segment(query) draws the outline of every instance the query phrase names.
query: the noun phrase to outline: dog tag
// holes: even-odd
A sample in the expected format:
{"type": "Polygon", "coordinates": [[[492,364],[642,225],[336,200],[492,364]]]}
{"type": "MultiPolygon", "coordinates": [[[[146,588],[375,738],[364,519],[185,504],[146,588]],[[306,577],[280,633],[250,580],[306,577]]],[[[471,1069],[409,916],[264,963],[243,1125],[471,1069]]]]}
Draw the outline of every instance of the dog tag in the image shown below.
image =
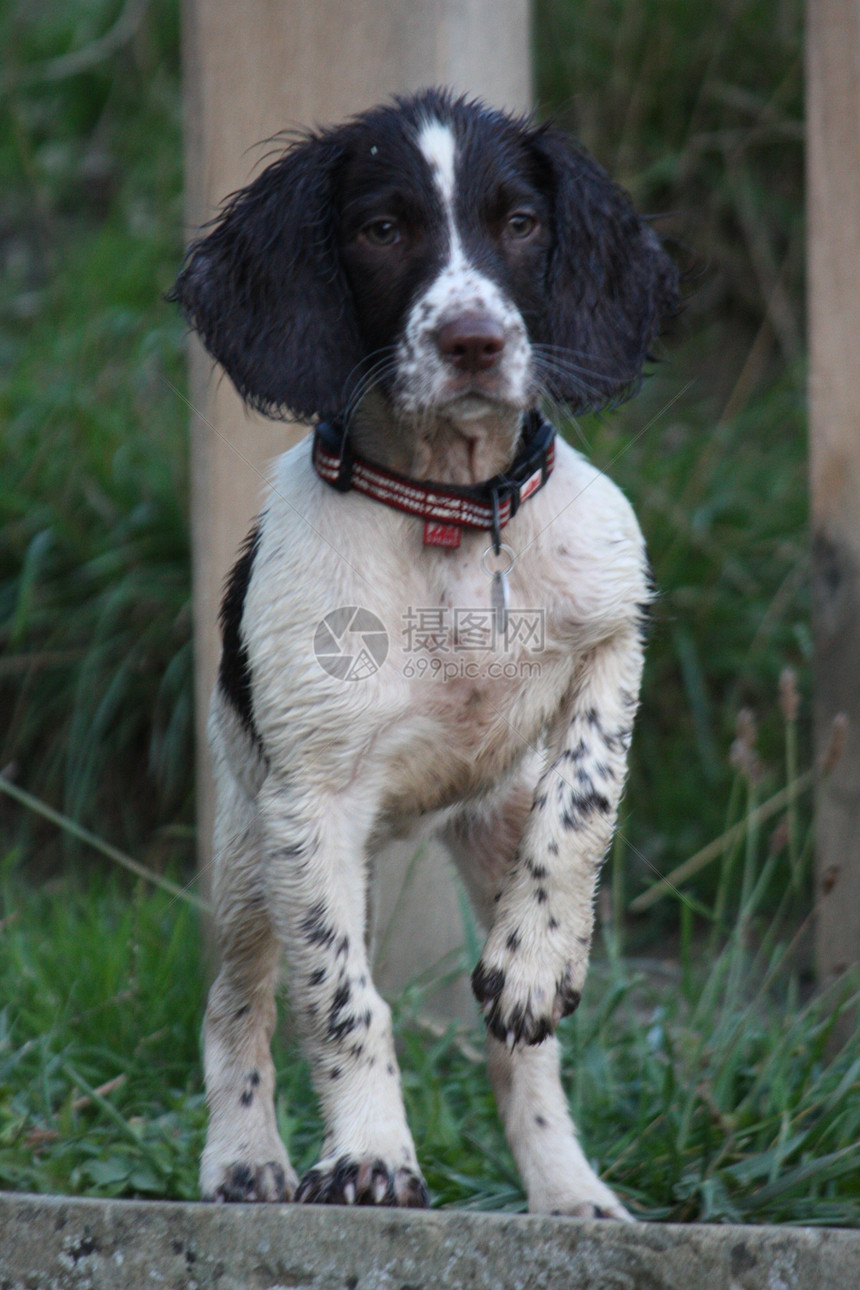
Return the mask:
{"type": "Polygon", "coordinates": [[[488,546],[481,558],[482,567],[491,579],[490,598],[491,608],[495,617],[497,634],[504,639],[507,633],[509,605],[509,596],[508,575],[512,570],[516,557],[511,547],[501,542],[498,551],[494,551],[493,546],[488,546]],[[492,570],[488,561],[500,558],[507,561],[507,566],[502,569],[492,570]]]}
{"type": "Polygon", "coordinates": [[[491,606],[495,614],[498,635],[506,637],[509,605],[509,588],[506,572],[497,571],[492,575],[491,586],[491,606]]]}

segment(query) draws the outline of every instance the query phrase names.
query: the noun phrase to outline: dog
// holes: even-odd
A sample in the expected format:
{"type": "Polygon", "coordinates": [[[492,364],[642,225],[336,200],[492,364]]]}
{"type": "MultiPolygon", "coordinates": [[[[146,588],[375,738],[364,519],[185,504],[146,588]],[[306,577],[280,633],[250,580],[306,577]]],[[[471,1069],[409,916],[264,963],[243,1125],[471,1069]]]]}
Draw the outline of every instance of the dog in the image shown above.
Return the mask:
{"type": "Polygon", "coordinates": [[[217,791],[213,891],[221,969],[209,995],[202,1037],[209,1122],[200,1180],[204,1199],[426,1206],[429,1200],[404,1112],[390,1014],[370,975],[371,886],[374,851],[391,837],[436,833],[449,848],[488,939],[471,981],[486,1020],[489,1076],[532,1211],[628,1219],[629,1213],[586,1161],[561,1087],[556,1026],[579,1002],[588,963],[596,882],[612,835],[637,705],[651,583],[641,531],[622,492],[555,434],[539,409],[548,402],[579,411],[602,407],[633,393],[679,290],[676,269],[651,228],[599,166],[567,135],[442,90],[427,90],[295,139],[249,186],[234,194],[187,252],[172,295],[246,402],[263,413],[313,422],[315,434],[279,459],[270,496],[227,582],[221,614],[223,650],[209,723],[217,791]],[[299,1181],[276,1129],[271,1045],[282,955],[325,1126],[321,1160],[299,1181]]]}

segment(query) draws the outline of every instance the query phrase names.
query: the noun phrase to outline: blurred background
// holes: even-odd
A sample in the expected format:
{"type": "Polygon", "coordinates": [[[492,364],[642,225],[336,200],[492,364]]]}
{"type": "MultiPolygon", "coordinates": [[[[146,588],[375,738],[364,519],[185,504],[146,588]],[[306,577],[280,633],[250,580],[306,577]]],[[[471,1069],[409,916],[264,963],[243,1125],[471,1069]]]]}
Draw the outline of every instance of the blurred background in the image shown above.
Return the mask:
{"type": "MultiPolygon", "coordinates": [[[[4,64],[0,101],[0,417],[2,424],[0,508],[0,769],[17,783],[152,865],[191,861],[193,814],[187,431],[183,323],[161,297],[172,282],[184,246],[179,18],[176,0],[80,0],[64,5],[3,0],[0,11],[4,64]]],[[[671,2],[538,0],[535,16],[537,113],[568,126],[656,221],[686,273],[686,306],[640,396],[621,410],[563,427],[570,438],[618,481],[633,501],[645,531],[661,597],[648,655],[643,711],[636,735],[625,835],[661,870],[684,858],[722,829],[732,773],[728,754],[739,709],[751,705],[760,720],[765,775],[782,742],[776,678],[790,662],[805,689],[809,652],[804,409],[802,36],[799,0],[739,0],[706,7],[671,2]]],[[[69,856],[69,840],[0,799],[0,845],[47,870],[69,856]]],[[[632,890],[653,876],[631,850],[626,860],[632,890]]]]}

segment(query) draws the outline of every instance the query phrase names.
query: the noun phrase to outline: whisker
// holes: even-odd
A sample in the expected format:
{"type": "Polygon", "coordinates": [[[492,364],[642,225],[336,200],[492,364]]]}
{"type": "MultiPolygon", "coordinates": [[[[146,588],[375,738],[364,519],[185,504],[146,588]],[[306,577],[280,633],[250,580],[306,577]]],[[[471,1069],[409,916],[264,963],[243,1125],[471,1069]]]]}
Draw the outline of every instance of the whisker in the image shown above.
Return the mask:
{"type": "Polygon", "coordinates": [[[571,424],[580,443],[589,454],[591,453],[591,446],[584,433],[578,419],[570,413],[563,398],[559,396],[552,386],[550,381],[547,379],[538,383],[537,394],[542,403],[549,405],[551,421],[565,420],[571,424]]]}
{"type": "Polygon", "coordinates": [[[575,366],[550,356],[539,354],[535,356],[536,374],[543,377],[547,382],[568,385],[573,384],[578,393],[591,401],[600,401],[604,393],[603,387],[587,379],[588,374],[578,370],[575,366]]]}
{"type": "Polygon", "coordinates": [[[383,351],[378,351],[379,356],[367,367],[367,358],[355,366],[350,374],[347,385],[353,380],[353,373],[365,368],[347,401],[344,415],[347,425],[360,404],[372,387],[396,369],[396,356],[390,347],[383,351]]]}
{"type": "MultiPolygon", "coordinates": [[[[575,373],[584,377],[591,377],[603,382],[609,379],[605,370],[597,370],[577,360],[577,352],[565,347],[548,345],[543,343],[533,345],[533,353],[536,358],[541,361],[554,363],[566,372],[575,373]]],[[[587,354],[581,357],[589,357],[587,354]]]]}

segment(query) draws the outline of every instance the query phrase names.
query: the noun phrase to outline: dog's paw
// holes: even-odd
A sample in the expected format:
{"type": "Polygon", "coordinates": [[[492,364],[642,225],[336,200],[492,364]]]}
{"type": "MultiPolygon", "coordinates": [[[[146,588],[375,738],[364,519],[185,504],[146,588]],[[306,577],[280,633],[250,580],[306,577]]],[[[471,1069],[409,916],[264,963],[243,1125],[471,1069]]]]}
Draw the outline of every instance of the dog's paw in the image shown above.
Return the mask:
{"type": "Polygon", "coordinates": [[[246,1202],[286,1202],[292,1199],[298,1185],[298,1177],[289,1165],[285,1166],[277,1161],[272,1160],[257,1164],[236,1161],[216,1171],[210,1170],[207,1176],[201,1180],[201,1194],[204,1201],[239,1203],[246,1202]]]}
{"type": "Polygon", "coordinates": [[[472,975],[472,989],[483,1007],[484,1019],[491,1033],[510,1048],[517,1043],[537,1044],[554,1032],[561,1019],[575,1010],[579,1004],[586,971],[586,957],[576,962],[557,954],[547,954],[530,963],[526,956],[505,946],[501,953],[494,947],[492,933],[483,955],[472,975]]]}
{"type": "Polygon", "coordinates": [[[584,1219],[604,1219],[629,1222],[636,1221],[609,1187],[601,1180],[585,1159],[572,1134],[567,1142],[562,1138],[559,1152],[551,1151],[549,1156],[534,1157],[528,1172],[528,1196],[530,1212],[569,1216],[584,1219]]]}
{"type": "Polygon", "coordinates": [[[580,1201],[578,1205],[572,1206],[570,1210],[553,1210],[557,1214],[568,1214],[573,1218],[606,1218],[613,1219],[619,1223],[632,1223],[636,1222],[629,1210],[625,1210],[620,1201],[616,1201],[611,1205],[594,1205],[594,1201],[580,1201]]]}
{"type": "Polygon", "coordinates": [[[425,1208],[430,1204],[426,1184],[418,1171],[407,1167],[390,1168],[382,1159],[357,1159],[348,1155],[323,1160],[304,1175],[295,1194],[295,1201],[307,1203],[371,1205],[414,1208],[425,1208]]]}
{"type": "Polygon", "coordinates": [[[551,1211],[557,1215],[563,1215],[585,1219],[601,1219],[629,1222],[636,1221],[626,1208],[614,1197],[610,1201],[599,1204],[592,1201],[581,1201],[564,1208],[558,1208],[551,1211]]]}
{"type": "Polygon", "coordinates": [[[586,1169],[572,1169],[566,1178],[544,1176],[529,1197],[529,1209],[534,1212],[546,1212],[584,1219],[602,1219],[634,1223],[634,1219],[612,1190],[586,1165],[586,1169]]]}

